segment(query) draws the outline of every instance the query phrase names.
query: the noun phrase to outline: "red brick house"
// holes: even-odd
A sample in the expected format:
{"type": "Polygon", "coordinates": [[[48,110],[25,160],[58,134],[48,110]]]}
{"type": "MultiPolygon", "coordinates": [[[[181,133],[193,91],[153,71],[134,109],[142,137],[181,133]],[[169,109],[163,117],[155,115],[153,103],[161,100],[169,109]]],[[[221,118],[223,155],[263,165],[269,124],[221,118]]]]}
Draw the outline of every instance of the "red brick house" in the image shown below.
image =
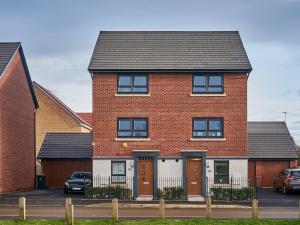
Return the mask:
{"type": "Polygon", "coordinates": [[[38,103],[34,92],[30,76],[22,48],[21,43],[0,43],[0,193],[10,192],[18,190],[31,189],[35,187],[35,113],[38,107],[38,103]]]}
{"type": "Polygon", "coordinates": [[[153,196],[158,187],[158,180],[163,177],[182,178],[187,178],[187,191],[189,196],[206,196],[206,177],[214,179],[216,183],[227,182],[230,176],[247,177],[248,171],[247,132],[247,79],[252,69],[238,32],[111,32],[101,31],[88,69],[92,75],[93,87],[93,172],[94,176],[111,176],[113,183],[124,183],[127,176],[136,178],[133,187],[135,197],[144,196],[153,196]]]}

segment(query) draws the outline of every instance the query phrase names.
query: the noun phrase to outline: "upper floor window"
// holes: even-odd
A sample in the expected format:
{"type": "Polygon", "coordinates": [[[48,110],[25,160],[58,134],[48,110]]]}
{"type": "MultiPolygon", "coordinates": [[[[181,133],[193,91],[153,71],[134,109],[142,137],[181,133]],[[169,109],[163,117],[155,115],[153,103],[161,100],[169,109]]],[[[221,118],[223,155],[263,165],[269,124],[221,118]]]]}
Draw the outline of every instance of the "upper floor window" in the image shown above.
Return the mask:
{"type": "Polygon", "coordinates": [[[206,75],[202,74],[204,75],[194,75],[193,78],[193,93],[201,93],[205,94],[209,93],[210,94],[219,93],[223,93],[224,91],[223,76],[221,75],[216,74],[206,75]]]}
{"type": "Polygon", "coordinates": [[[118,118],[118,137],[127,138],[147,138],[148,136],[148,119],[146,118],[118,118]]]}
{"type": "Polygon", "coordinates": [[[223,122],[223,118],[193,118],[193,137],[200,138],[212,138],[217,137],[215,138],[223,137],[224,135],[224,129],[223,122]]]}
{"type": "Polygon", "coordinates": [[[129,93],[138,94],[144,94],[148,93],[148,76],[145,74],[132,74],[130,75],[124,74],[120,75],[118,75],[118,93],[124,93],[131,94],[129,93]]]}

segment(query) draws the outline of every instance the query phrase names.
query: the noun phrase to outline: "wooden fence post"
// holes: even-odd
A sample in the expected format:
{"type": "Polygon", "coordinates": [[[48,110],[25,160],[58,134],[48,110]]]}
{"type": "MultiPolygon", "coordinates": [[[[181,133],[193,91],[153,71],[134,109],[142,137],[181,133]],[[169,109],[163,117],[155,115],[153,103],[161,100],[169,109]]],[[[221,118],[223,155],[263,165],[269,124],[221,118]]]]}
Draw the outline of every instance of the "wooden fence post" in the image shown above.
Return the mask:
{"type": "Polygon", "coordinates": [[[162,197],[159,201],[159,212],[160,218],[165,218],[165,201],[162,197]]]}
{"type": "Polygon", "coordinates": [[[68,224],[69,224],[70,212],[69,207],[72,203],[72,199],[68,197],[68,198],[65,199],[65,219],[67,223],[68,224]]]}
{"type": "Polygon", "coordinates": [[[25,197],[20,197],[19,200],[19,219],[24,221],[25,219],[26,221],[26,201],[25,197]]]}
{"type": "Polygon", "coordinates": [[[114,198],[113,200],[112,198],[112,220],[114,221],[118,221],[119,217],[118,219],[118,199],[114,198]]]}
{"type": "Polygon", "coordinates": [[[75,205],[71,204],[69,206],[69,221],[68,225],[74,225],[74,206],[75,205]]]}
{"type": "Polygon", "coordinates": [[[258,219],[259,217],[258,201],[259,200],[253,199],[252,201],[252,219],[258,219]]]}
{"type": "Polygon", "coordinates": [[[299,220],[300,218],[300,199],[299,201],[299,220]]]}
{"type": "Polygon", "coordinates": [[[206,199],[206,219],[211,219],[211,196],[208,196],[206,199]]]}

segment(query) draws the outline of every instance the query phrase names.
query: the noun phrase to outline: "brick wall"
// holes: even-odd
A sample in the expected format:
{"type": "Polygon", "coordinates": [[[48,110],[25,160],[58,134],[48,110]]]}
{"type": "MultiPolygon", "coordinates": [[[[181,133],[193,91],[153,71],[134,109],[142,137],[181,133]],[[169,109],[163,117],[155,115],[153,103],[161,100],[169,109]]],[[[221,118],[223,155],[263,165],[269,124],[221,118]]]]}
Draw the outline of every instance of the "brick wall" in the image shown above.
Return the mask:
{"type": "Polygon", "coordinates": [[[20,56],[17,52],[6,71],[0,76],[0,158],[0,192],[9,192],[17,190],[34,188],[35,171],[34,160],[35,155],[34,128],[34,118],[35,108],[21,60],[20,56]]]}
{"type": "MultiPolygon", "coordinates": [[[[62,108],[56,103],[47,95],[39,88],[35,84],[34,87],[39,104],[39,109],[36,114],[36,157],[39,152],[47,132],[91,132],[86,128],[84,127],[62,108]]],[[[37,160],[37,173],[40,174],[41,172],[40,168],[40,164],[37,160]]]]}
{"type": "Polygon", "coordinates": [[[117,74],[107,73],[105,74],[94,74],[93,79],[93,141],[95,142],[94,151],[94,156],[107,155],[131,155],[133,150],[139,149],[152,150],[160,150],[160,155],[180,155],[180,150],[187,149],[194,149],[195,150],[204,149],[208,150],[207,155],[212,156],[243,156],[247,155],[247,77],[243,74],[224,74],[224,81],[225,97],[201,97],[189,96],[192,92],[192,74],[174,73],[163,74],[151,73],[149,77],[149,90],[150,96],[144,97],[123,97],[115,96],[117,84],[117,74]],[[149,121],[149,131],[148,135],[151,140],[147,142],[126,142],[129,148],[123,148],[122,143],[113,139],[117,137],[117,117],[148,117],[149,121]],[[192,117],[224,117],[224,135],[227,141],[190,141],[192,134],[192,117]]]}

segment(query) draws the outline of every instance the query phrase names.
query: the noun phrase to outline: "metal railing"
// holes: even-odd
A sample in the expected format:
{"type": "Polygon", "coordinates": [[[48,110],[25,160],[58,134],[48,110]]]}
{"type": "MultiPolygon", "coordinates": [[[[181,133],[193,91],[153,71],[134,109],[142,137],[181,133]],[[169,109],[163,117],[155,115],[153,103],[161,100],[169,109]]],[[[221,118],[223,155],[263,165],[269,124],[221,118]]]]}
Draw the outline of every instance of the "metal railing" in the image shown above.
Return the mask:
{"type": "MultiPolygon", "coordinates": [[[[204,179],[206,190],[206,196],[211,196],[212,201],[250,201],[256,197],[256,184],[255,180],[239,177],[221,177],[216,178],[208,178],[204,179]]],[[[136,195],[138,195],[139,182],[144,182],[139,180],[139,178],[122,176],[93,176],[93,187],[94,191],[88,195],[100,199],[110,199],[114,197],[121,199],[135,199],[136,195]]],[[[158,199],[163,198],[167,200],[186,200],[188,196],[189,185],[194,185],[196,182],[189,181],[188,177],[159,177],[152,180],[149,185],[152,185],[152,191],[153,199],[158,199]]],[[[203,188],[202,184],[200,188],[203,188]]]]}

